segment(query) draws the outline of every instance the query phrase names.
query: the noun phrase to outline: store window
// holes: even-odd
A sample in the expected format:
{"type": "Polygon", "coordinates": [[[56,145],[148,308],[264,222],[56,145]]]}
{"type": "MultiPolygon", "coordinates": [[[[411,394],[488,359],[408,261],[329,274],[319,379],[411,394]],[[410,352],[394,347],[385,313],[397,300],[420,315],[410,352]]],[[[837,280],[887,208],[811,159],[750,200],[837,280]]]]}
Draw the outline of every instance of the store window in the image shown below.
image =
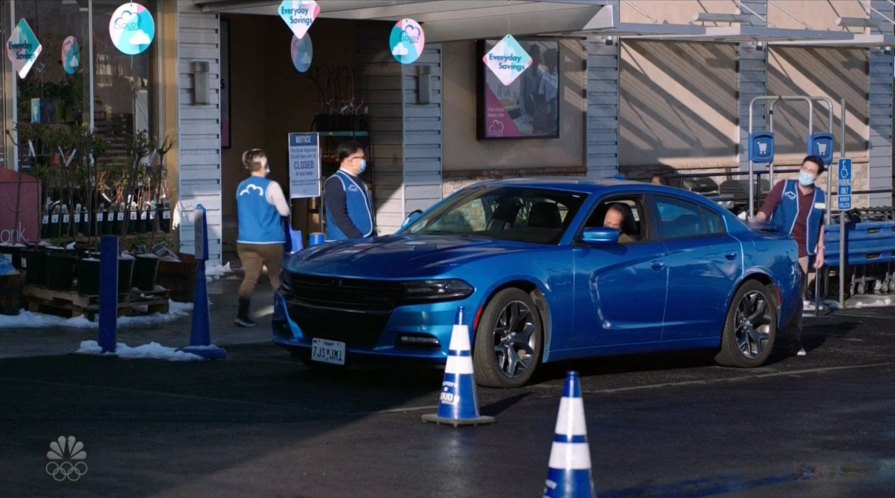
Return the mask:
{"type": "MultiPolygon", "coordinates": [[[[20,79],[6,69],[5,76],[17,78],[15,89],[16,101],[15,115],[6,119],[13,120],[12,126],[40,125],[47,129],[63,129],[67,127],[93,127],[95,135],[107,143],[104,161],[127,163],[130,156],[128,146],[135,135],[145,131],[151,135],[153,130],[153,70],[157,43],[153,43],[149,50],[134,56],[123,54],[113,44],[109,34],[109,22],[114,12],[123,2],[119,0],[63,0],[59,2],[24,0],[14,0],[5,15],[15,19],[25,19],[42,45],[42,51],[28,75],[20,79]],[[63,61],[63,46],[69,54],[75,39],[81,57],[63,61]],[[91,56],[93,61],[93,79],[91,96],[91,56]]],[[[29,151],[24,143],[19,143],[20,163],[27,162],[29,151]]],[[[141,4],[155,15],[157,1],[141,0],[141,4]]],[[[51,155],[52,151],[36,150],[36,154],[51,155]]]]}

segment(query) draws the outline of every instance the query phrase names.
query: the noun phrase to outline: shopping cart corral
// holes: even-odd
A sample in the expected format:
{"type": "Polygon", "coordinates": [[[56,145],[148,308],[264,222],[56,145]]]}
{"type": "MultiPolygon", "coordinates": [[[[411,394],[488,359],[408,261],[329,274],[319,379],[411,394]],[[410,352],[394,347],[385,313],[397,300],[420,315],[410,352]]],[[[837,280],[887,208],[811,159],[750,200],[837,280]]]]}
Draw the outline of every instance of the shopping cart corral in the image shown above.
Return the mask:
{"type": "MultiPolygon", "coordinates": [[[[825,226],[825,268],[828,296],[833,299],[839,298],[844,306],[851,307],[874,304],[879,305],[890,305],[891,301],[888,296],[895,293],[895,208],[885,207],[852,210],[845,213],[846,219],[843,244],[840,235],[840,224],[833,224],[825,226]],[[844,267],[840,265],[844,246],[844,267]],[[839,277],[841,271],[844,278],[839,277]]],[[[832,217],[838,221],[840,214],[832,217]]]]}

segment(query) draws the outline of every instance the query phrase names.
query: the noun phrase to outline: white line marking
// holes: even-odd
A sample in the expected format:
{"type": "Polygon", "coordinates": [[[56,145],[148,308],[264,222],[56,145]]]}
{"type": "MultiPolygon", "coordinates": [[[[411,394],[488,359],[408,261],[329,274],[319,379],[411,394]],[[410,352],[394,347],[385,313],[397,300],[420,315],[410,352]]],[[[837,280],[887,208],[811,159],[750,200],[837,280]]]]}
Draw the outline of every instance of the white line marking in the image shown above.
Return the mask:
{"type": "Polygon", "coordinates": [[[769,373],[752,374],[748,374],[741,377],[717,379],[684,381],[637,386],[596,390],[583,390],[584,393],[591,394],[602,394],[623,392],[666,387],[672,387],[703,384],[709,384],[740,381],[789,376],[812,373],[826,373],[841,370],[846,370],[870,368],[892,365],[892,362],[885,362],[863,365],[832,367],[817,368],[788,371],[777,371],[769,373]]]}

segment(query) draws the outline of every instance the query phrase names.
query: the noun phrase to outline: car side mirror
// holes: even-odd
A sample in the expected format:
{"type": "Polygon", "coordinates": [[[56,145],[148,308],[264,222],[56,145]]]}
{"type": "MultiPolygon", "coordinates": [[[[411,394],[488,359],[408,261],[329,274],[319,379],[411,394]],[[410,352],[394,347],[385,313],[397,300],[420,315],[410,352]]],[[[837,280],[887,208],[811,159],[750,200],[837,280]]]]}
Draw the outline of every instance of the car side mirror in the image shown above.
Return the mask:
{"type": "Polygon", "coordinates": [[[589,244],[597,244],[601,245],[618,244],[620,235],[620,230],[612,228],[602,227],[593,227],[591,228],[585,228],[585,229],[582,235],[582,241],[589,244]]]}
{"type": "Polygon", "coordinates": [[[422,210],[416,209],[407,215],[402,223],[401,227],[402,229],[410,225],[420,218],[422,214],[422,210]]]}

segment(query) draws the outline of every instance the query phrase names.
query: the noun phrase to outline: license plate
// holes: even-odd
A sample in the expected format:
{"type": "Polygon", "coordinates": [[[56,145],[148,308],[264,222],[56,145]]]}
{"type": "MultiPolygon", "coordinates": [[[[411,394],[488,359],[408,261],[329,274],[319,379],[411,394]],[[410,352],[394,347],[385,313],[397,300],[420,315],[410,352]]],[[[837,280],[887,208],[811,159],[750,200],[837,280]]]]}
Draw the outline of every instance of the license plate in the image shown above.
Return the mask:
{"type": "Polygon", "coordinates": [[[312,349],[311,360],[319,362],[340,365],[345,365],[345,343],[343,342],[314,338],[312,341],[312,349]]]}

